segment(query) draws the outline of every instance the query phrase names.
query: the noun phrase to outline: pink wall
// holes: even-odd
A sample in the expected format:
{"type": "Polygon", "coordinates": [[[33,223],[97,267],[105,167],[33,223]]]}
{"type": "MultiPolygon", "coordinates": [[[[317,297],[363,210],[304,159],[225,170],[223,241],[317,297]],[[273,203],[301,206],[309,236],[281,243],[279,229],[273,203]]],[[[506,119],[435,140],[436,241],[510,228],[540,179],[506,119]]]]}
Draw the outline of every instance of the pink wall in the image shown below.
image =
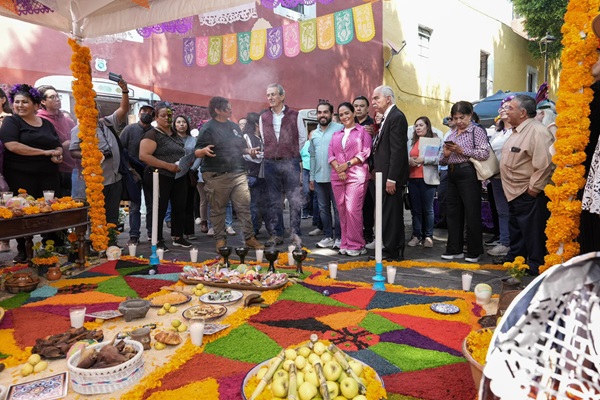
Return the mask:
{"type": "MultiPolygon", "coordinates": [[[[367,43],[359,42],[356,38],[347,45],[336,45],[327,51],[319,49],[290,58],[284,55],[274,61],[266,57],[245,65],[238,62],[230,66],[223,65],[200,67],[196,66],[188,67],[183,64],[183,37],[175,35],[154,35],[143,43],[123,42],[119,43],[90,45],[93,56],[108,59],[108,71],[120,73],[132,84],[154,91],[165,100],[196,105],[206,105],[211,96],[219,95],[231,99],[235,120],[249,111],[258,111],[266,107],[266,87],[269,83],[280,82],[286,90],[286,103],[294,108],[314,108],[320,98],[330,100],[334,106],[362,94],[369,96],[373,88],[381,84],[383,77],[382,32],[382,2],[374,2],[373,7],[376,30],[376,37],[367,43]]],[[[47,29],[9,20],[8,25],[3,18],[0,34],[10,43],[9,48],[0,50],[0,83],[32,82],[46,75],[70,75],[69,67],[71,54],[66,35],[47,29]]],[[[251,30],[256,20],[212,27],[195,26],[193,36],[211,36],[251,30]]],[[[328,5],[317,3],[317,17],[365,3],[361,0],[337,0],[328,5]]],[[[258,6],[259,18],[264,18],[274,27],[285,25],[288,21],[269,10],[258,6]]],[[[94,70],[93,77],[107,78],[107,72],[101,73],[94,70]]]]}

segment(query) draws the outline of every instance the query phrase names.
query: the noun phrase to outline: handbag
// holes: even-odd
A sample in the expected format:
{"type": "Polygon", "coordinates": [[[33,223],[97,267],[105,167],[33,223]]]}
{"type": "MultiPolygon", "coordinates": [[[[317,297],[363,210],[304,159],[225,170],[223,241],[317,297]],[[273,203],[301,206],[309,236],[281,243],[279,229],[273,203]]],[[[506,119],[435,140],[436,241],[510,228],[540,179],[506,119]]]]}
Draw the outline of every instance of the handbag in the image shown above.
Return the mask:
{"type": "Polygon", "coordinates": [[[403,194],[403,200],[404,208],[407,210],[411,210],[412,208],[412,204],[409,193],[408,188],[409,187],[404,187],[403,194]]]}
{"type": "MultiPolygon", "coordinates": [[[[499,162],[494,152],[490,145],[489,157],[485,160],[478,160],[471,157],[469,160],[474,166],[477,174],[478,180],[482,181],[490,178],[499,173],[500,173],[499,162]]],[[[474,131],[472,132],[473,138],[473,146],[475,147],[474,131]]],[[[488,144],[489,146],[489,139],[488,144]]]]}

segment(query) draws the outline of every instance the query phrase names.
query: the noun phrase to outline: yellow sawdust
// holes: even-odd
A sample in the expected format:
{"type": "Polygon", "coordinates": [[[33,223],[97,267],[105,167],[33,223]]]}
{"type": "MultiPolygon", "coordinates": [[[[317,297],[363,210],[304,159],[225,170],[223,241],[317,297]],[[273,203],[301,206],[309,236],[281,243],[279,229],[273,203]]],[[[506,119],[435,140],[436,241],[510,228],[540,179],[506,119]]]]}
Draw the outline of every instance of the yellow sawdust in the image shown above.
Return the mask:
{"type": "Polygon", "coordinates": [[[88,293],[66,294],[62,294],[59,296],[54,296],[40,301],[27,304],[21,307],[37,307],[47,305],[71,305],[92,304],[121,302],[127,299],[125,297],[117,296],[110,294],[98,292],[86,292],[88,293]]]}
{"type": "Polygon", "coordinates": [[[337,313],[315,318],[319,321],[329,326],[335,330],[341,329],[345,327],[358,325],[365,317],[369,312],[366,310],[358,310],[354,311],[350,311],[337,313]]]}
{"type": "Polygon", "coordinates": [[[160,391],[155,392],[146,399],[149,400],[169,400],[171,399],[176,400],[185,399],[208,400],[214,400],[219,398],[218,391],[219,383],[213,378],[208,378],[202,381],[189,384],[174,390],[160,391]]]}
{"type": "Polygon", "coordinates": [[[25,362],[31,354],[31,347],[27,347],[23,349],[17,344],[14,338],[14,329],[0,329],[0,334],[1,352],[7,354],[12,355],[1,362],[7,367],[13,367],[21,364],[25,362]]]}
{"type": "Polygon", "coordinates": [[[468,324],[472,322],[473,316],[471,310],[472,305],[461,298],[456,300],[443,302],[447,304],[454,304],[461,310],[455,314],[442,314],[435,312],[430,308],[431,304],[412,305],[408,305],[391,308],[381,309],[372,309],[371,312],[384,312],[407,315],[418,317],[438,320],[463,322],[468,324]]]}
{"type": "Polygon", "coordinates": [[[107,280],[114,278],[114,276],[102,276],[98,277],[94,277],[75,279],[63,279],[56,281],[52,282],[48,282],[48,285],[56,288],[60,288],[68,286],[86,284],[98,284],[107,280]]]}

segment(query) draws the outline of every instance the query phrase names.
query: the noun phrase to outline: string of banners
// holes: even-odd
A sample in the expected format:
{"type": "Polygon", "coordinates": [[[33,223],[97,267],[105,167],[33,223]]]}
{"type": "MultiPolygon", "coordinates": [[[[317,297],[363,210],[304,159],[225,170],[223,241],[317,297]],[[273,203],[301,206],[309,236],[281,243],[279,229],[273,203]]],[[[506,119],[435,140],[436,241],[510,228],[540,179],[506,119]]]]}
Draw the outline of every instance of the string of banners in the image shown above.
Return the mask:
{"type": "Polygon", "coordinates": [[[323,16],[278,27],[216,36],[183,38],[183,61],[186,66],[195,66],[204,67],[208,65],[217,65],[222,62],[226,65],[231,65],[238,62],[245,64],[262,59],[265,55],[269,58],[275,60],[284,54],[288,57],[295,57],[301,52],[306,53],[311,52],[317,48],[324,50],[332,48],[335,44],[344,45],[349,43],[355,38],[362,42],[371,41],[375,35],[375,26],[371,2],[362,5],[323,16]]]}

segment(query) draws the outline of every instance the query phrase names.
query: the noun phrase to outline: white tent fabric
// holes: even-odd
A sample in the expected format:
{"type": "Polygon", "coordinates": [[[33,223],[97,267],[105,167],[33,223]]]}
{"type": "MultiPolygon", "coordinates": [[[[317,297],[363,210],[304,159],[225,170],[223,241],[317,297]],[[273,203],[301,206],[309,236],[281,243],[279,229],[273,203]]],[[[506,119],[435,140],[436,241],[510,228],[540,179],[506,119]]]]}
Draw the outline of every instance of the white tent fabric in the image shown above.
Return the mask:
{"type": "Polygon", "coordinates": [[[83,39],[119,33],[134,29],[210,12],[236,7],[244,4],[248,4],[248,0],[148,0],[150,9],[138,5],[131,0],[37,0],[41,3],[53,9],[52,13],[17,15],[6,9],[0,7],[0,15],[47,27],[64,32],[69,33],[75,37],[83,39]]]}

